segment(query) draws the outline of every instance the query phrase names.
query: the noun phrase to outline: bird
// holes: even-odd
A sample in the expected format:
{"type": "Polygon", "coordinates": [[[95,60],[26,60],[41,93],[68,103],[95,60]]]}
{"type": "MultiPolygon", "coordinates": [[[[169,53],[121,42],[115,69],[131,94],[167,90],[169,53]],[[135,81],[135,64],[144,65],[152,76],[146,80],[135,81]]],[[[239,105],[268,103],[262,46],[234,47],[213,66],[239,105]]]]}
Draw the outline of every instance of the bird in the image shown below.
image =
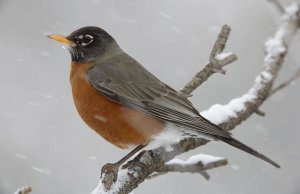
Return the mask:
{"type": "Polygon", "coordinates": [[[107,163],[102,169],[101,174],[107,170],[117,170],[121,164],[148,145],[158,135],[163,131],[166,125],[171,124],[175,128],[179,128],[184,132],[208,139],[213,140],[219,140],[261,159],[277,168],[281,168],[278,164],[266,156],[234,138],[231,133],[225,130],[203,117],[188,99],[188,97],[181,94],[160,80],[124,51],[110,34],[101,28],[93,26],[87,26],[78,29],[67,36],[55,34],[48,35],[49,38],[64,44],[68,49],[71,56],[71,61],[70,80],[74,103],[77,110],[83,121],[92,129],[106,140],[118,147],[124,149],[134,146],[137,147],[119,161],[115,163],[107,163]]]}

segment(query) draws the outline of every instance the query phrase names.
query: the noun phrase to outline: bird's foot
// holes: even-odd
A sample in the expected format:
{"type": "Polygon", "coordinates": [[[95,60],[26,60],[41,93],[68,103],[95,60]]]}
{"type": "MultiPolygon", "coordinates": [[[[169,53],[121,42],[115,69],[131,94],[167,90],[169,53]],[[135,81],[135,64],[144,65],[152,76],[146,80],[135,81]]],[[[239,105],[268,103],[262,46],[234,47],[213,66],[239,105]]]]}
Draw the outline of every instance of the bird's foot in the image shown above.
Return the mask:
{"type": "Polygon", "coordinates": [[[113,182],[117,182],[116,181],[118,177],[118,173],[120,165],[121,164],[115,163],[108,163],[104,165],[101,170],[101,177],[102,179],[102,175],[105,174],[107,175],[105,176],[109,176],[113,178],[113,182]]]}

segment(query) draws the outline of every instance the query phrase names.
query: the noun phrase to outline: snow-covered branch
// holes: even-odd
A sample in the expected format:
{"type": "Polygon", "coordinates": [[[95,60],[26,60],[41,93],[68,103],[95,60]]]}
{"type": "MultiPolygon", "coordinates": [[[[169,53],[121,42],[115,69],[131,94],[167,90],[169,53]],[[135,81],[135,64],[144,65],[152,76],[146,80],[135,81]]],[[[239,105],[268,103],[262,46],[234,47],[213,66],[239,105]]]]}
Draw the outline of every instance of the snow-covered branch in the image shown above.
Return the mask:
{"type": "Polygon", "coordinates": [[[202,115],[213,122],[220,125],[223,129],[228,130],[232,129],[243,121],[247,119],[254,112],[256,112],[261,104],[266,100],[271,93],[274,81],[276,78],[285,58],[287,51],[289,45],[298,28],[299,16],[299,5],[296,3],[286,8],[286,13],[282,16],[282,23],[277,31],[273,37],[268,40],[265,44],[265,50],[266,52],[263,64],[263,69],[261,73],[256,77],[254,85],[248,90],[248,92],[241,97],[232,100],[226,105],[214,105],[207,111],[202,112],[202,115]],[[217,112],[219,114],[214,114],[217,112]]]}
{"type": "Polygon", "coordinates": [[[206,171],[210,169],[223,166],[227,164],[228,163],[226,159],[219,157],[212,156],[204,154],[199,154],[197,155],[191,156],[190,158],[186,160],[186,161],[175,158],[169,161],[163,166],[161,168],[157,169],[155,173],[154,173],[150,176],[147,178],[149,179],[165,174],[169,172],[191,173],[197,173],[201,175],[206,179],[208,180],[209,179],[209,175],[206,171]]]}
{"type": "MultiPolygon", "coordinates": [[[[231,130],[258,110],[261,104],[268,98],[272,91],[274,81],[277,76],[285,58],[289,45],[299,26],[299,4],[293,4],[285,9],[282,18],[282,22],[274,36],[267,41],[265,45],[266,54],[263,63],[263,71],[257,76],[253,85],[245,94],[238,98],[231,100],[227,105],[214,105],[208,110],[200,113],[205,117],[226,130],[231,130]]],[[[169,165],[168,161],[172,160],[175,156],[205,144],[210,141],[203,139],[186,138],[171,146],[167,149],[162,147],[151,150],[143,151],[127,163],[120,168],[117,180],[114,184],[110,174],[104,174],[98,186],[92,193],[95,194],[107,192],[112,193],[129,193],[150,176],[169,165]]],[[[187,96],[217,70],[222,70],[224,60],[233,61],[227,58],[233,55],[228,56],[221,54],[225,46],[226,41],[229,35],[229,31],[226,39],[224,36],[219,36],[210,57],[210,61],[195,77],[181,92],[187,96]],[[219,43],[220,45],[215,48],[219,43]]],[[[230,29],[226,24],[222,30],[222,32],[230,29]]]]}

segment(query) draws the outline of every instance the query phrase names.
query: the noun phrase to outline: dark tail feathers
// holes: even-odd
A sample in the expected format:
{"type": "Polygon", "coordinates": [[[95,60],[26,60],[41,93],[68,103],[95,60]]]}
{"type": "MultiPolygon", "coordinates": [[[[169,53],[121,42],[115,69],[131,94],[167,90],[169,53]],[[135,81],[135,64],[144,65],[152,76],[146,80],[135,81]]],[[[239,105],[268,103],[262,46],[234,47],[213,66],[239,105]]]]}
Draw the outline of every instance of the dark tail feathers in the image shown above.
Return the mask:
{"type": "Polygon", "coordinates": [[[221,137],[223,136],[218,136],[217,138],[223,141],[228,144],[237,148],[250,154],[267,162],[277,168],[280,168],[279,164],[278,164],[266,156],[262,154],[248,146],[237,140],[231,137],[232,138],[221,137]]]}

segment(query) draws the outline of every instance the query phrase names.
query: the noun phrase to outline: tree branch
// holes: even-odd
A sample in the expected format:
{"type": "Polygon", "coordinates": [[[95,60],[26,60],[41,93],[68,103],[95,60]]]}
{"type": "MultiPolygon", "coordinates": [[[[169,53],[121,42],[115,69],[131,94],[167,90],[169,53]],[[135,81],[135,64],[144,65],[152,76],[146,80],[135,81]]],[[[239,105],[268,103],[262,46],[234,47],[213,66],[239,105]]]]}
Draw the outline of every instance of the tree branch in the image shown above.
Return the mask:
{"type": "MultiPolygon", "coordinates": [[[[230,130],[252,115],[268,97],[271,91],[272,87],[281,67],[287,52],[289,45],[299,26],[299,7],[296,3],[286,8],[282,18],[282,23],[273,37],[267,41],[265,45],[266,55],[263,63],[264,67],[262,71],[257,77],[254,84],[245,95],[239,98],[234,99],[226,105],[213,105],[208,111],[204,111],[202,115],[226,130],[230,130]]],[[[165,163],[169,161],[179,154],[185,152],[210,142],[204,139],[185,138],[174,144],[170,148],[166,149],[162,147],[151,150],[143,151],[122,167],[119,171],[117,180],[114,184],[110,179],[110,188],[104,186],[109,182],[102,183],[102,179],[98,186],[93,192],[93,194],[101,193],[108,190],[112,193],[128,193],[130,192],[146,179],[161,168],[165,166],[165,163]]],[[[187,88],[184,88],[181,92],[188,95],[215,72],[216,67],[206,67],[208,66],[212,66],[212,64],[217,55],[211,54],[211,60],[204,69],[206,69],[204,75],[195,76],[187,88]]],[[[218,49],[214,49],[211,51],[217,53],[224,49],[226,41],[223,41],[223,46],[218,49]]],[[[104,178],[111,176],[108,174],[104,174],[104,178]]]]}
{"type": "Polygon", "coordinates": [[[206,171],[210,169],[223,166],[227,164],[228,164],[227,160],[223,158],[202,154],[198,154],[198,155],[191,156],[188,160],[184,161],[176,158],[171,160],[164,165],[160,168],[156,170],[156,172],[149,176],[148,179],[151,179],[158,176],[163,175],[169,172],[191,173],[197,173],[201,174],[204,178],[208,180],[209,179],[209,175],[206,171]]]}
{"type": "Polygon", "coordinates": [[[229,37],[230,32],[231,30],[229,26],[228,25],[224,25],[221,30],[211,52],[209,61],[207,65],[199,72],[193,77],[191,81],[186,84],[179,92],[184,96],[190,96],[193,91],[197,88],[204,82],[212,75],[215,73],[221,73],[225,74],[225,70],[223,70],[223,67],[237,60],[238,58],[236,54],[232,53],[222,53],[225,48],[226,43],[229,37]]]}

